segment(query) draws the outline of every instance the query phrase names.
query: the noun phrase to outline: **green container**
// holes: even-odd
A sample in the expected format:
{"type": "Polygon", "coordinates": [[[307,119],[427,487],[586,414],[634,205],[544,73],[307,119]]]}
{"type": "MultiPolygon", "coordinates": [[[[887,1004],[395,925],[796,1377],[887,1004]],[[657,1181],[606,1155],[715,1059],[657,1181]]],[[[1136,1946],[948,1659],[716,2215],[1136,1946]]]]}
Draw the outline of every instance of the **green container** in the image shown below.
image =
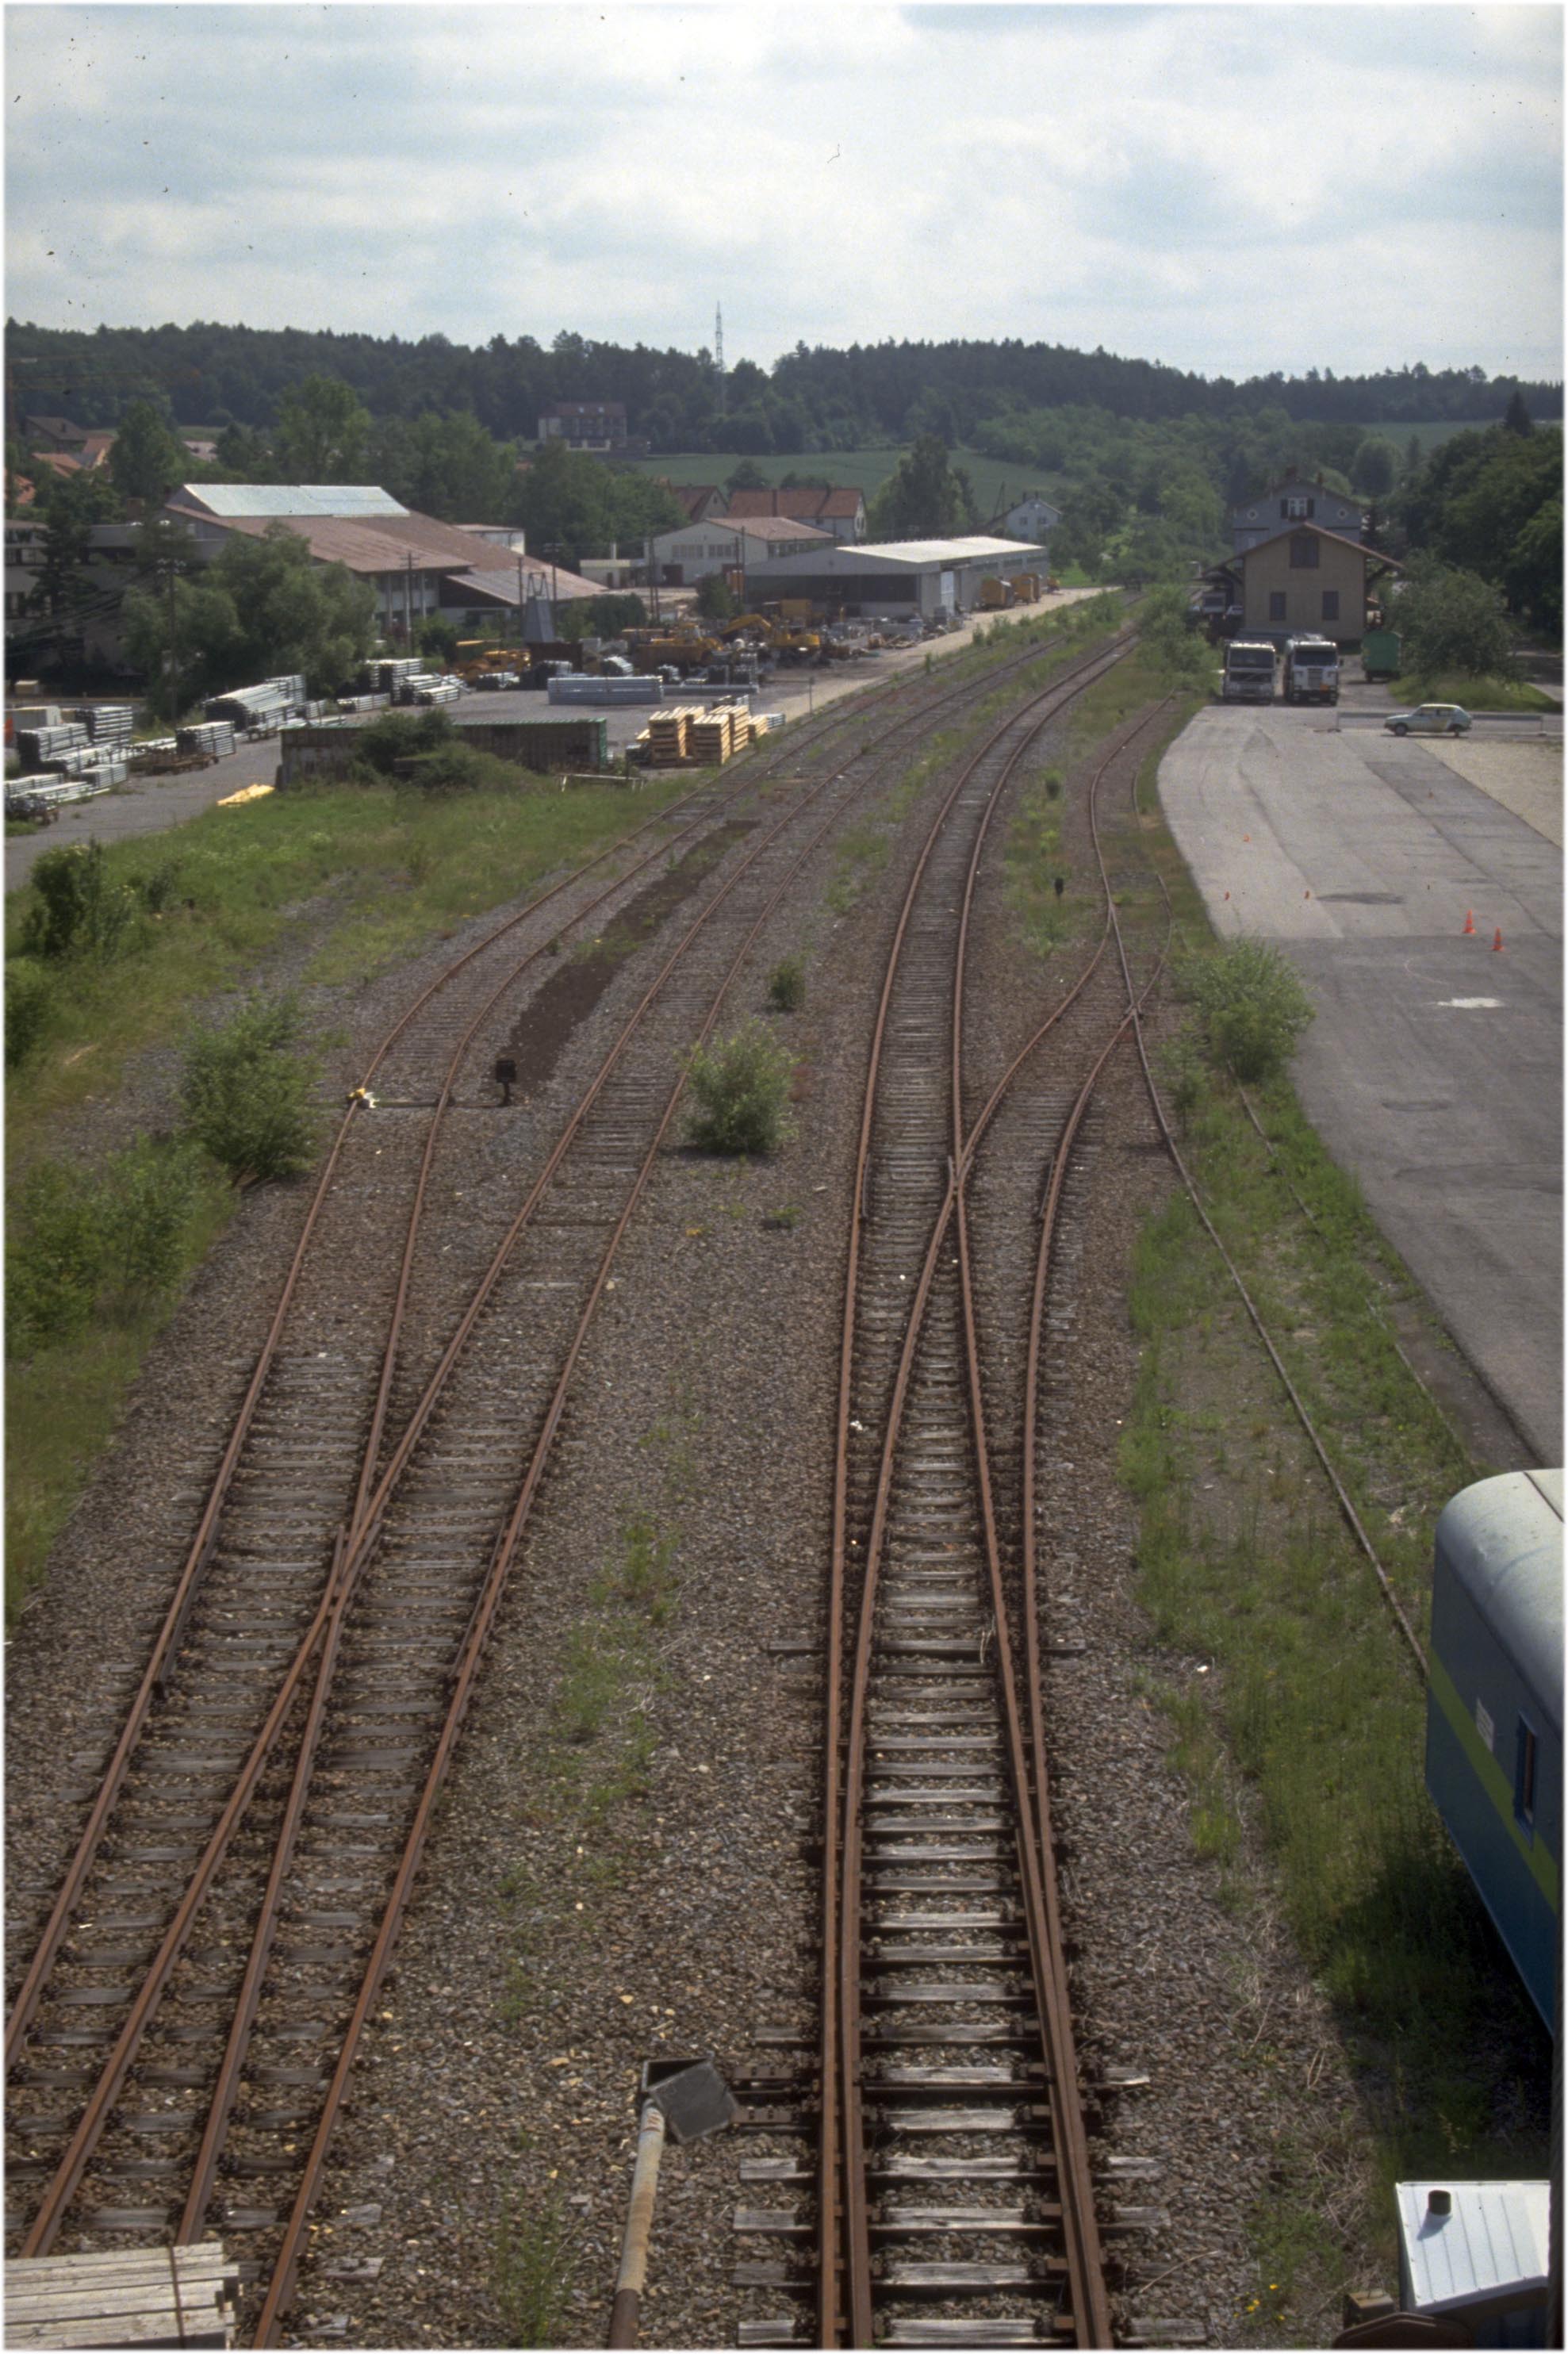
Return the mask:
{"type": "Polygon", "coordinates": [[[1369,681],[1391,679],[1400,673],[1401,641],[1397,632],[1386,630],[1367,631],[1362,641],[1361,654],[1364,675],[1369,681]]]}

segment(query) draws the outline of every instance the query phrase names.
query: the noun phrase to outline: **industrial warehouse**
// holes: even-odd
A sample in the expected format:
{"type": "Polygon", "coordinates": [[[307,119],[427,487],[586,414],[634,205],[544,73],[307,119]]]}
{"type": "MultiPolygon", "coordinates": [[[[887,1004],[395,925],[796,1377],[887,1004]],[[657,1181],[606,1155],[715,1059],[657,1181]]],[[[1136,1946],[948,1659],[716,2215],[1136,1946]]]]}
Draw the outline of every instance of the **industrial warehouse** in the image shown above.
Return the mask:
{"type": "Polygon", "coordinates": [[[985,604],[984,581],[1030,567],[1044,570],[1045,549],[1014,540],[975,535],[953,538],[839,546],[747,564],[747,587],[765,596],[808,599],[859,618],[934,620],[971,611],[985,604]]]}

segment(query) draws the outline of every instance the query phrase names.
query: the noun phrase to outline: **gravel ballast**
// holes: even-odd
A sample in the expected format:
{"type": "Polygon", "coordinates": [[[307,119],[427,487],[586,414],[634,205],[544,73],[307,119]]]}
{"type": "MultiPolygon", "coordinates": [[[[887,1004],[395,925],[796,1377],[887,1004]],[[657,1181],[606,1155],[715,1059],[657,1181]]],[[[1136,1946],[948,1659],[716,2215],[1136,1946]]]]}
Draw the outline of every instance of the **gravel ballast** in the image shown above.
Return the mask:
{"type": "MultiPolygon", "coordinates": [[[[919,808],[903,822],[886,866],[842,914],[823,902],[826,857],[773,920],[741,987],[737,1011],[763,1011],[766,974],[787,953],[805,957],[806,1003],[776,1025],[801,1057],[793,1138],[776,1160],[736,1164],[670,1148],[637,1214],[582,1360],[562,1439],[508,1597],[334,2157],[290,2332],[295,2342],[389,2346],[603,2343],[630,2179],[638,2069],[648,2057],[693,2053],[740,2068],[760,2028],[807,2014],[813,1986],[816,1681],[807,1646],[821,1637],[844,1232],[866,1034],[898,889],[922,831],[919,808]],[[559,2289],[528,2303],[529,2258],[559,2289]]],[[[1306,2131],[1342,2192],[1360,2161],[1351,2084],[1333,2027],[1264,1901],[1238,1913],[1193,1848],[1154,1688],[1178,1688],[1204,1666],[1159,1652],[1136,1602],[1136,1525],[1115,1462],[1138,1365],[1123,1294],[1135,1233],[1169,1193],[1135,1059],[1111,1063],[1086,1140],[1098,1182],[1078,1221],[1056,1315],[1073,1341],[1072,1376],[1049,1389],[1040,1453],[1051,1637],[1086,1648],[1051,1670],[1053,1774],[1088,2073],[1132,2068],[1150,2083],[1107,2102],[1101,2153],[1155,2165],[1123,2198],[1161,2206],[1170,2221],[1129,2251],[1128,2311],[1198,2322],[1216,2346],[1264,2343],[1248,2224],[1284,2136],[1306,2131]]],[[[147,1365],[120,1444],[57,1551],[45,1596],[22,1622],[10,1659],[13,1941],[64,1857],[48,1806],[51,1743],[90,1747],[125,1681],[167,1564],[186,1536],[195,1470],[219,1449],[302,1207],[298,1189],[253,1193],[147,1365]]],[[[738,2134],[666,2153],[641,2342],[673,2347],[734,2343],[739,2161],[777,2145],[738,2134]]],[[[1042,998],[1043,974],[1002,912],[995,849],[983,891],[976,984],[988,1074],[1004,1064],[1042,998]]],[[[544,1087],[570,1091],[625,996],[668,948],[668,925],[577,1017],[544,1087]]],[[[341,1072],[412,993],[409,969],[322,1012],[352,1026],[341,1072]]],[[[1075,872],[1089,869],[1077,777],[1066,795],[1075,872]]]]}

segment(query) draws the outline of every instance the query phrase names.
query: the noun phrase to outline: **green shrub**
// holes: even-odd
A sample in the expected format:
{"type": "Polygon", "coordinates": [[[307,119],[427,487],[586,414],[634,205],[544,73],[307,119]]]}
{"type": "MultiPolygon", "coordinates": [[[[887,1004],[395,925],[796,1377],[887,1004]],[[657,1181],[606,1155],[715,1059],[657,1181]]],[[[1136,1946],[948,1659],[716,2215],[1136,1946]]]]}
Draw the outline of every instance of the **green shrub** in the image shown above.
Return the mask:
{"type": "Polygon", "coordinates": [[[5,1059],[7,1069],[18,1067],[34,1050],[47,1029],[55,986],[46,970],[32,958],[17,957],[5,961],[5,1059]]]}
{"type": "Polygon", "coordinates": [[[87,1328],[105,1280],[106,1248],[97,1189],[83,1172],[61,1162],[38,1163],[12,1189],[7,1210],[5,1274],[7,1349],[22,1356],[39,1346],[73,1337],[87,1328]]]}
{"type": "Polygon", "coordinates": [[[102,845],[93,842],[48,851],[36,862],[31,877],[35,896],[24,926],[23,945],[29,953],[48,960],[87,954],[107,963],[126,943],[125,935],[136,910],[136,896],[128,885],[112,883],[105,872],[102,845]]]}
{"type": "Polygon", "coordinates": [[[102,1231],[104,1277],[128,1309],[143,1305],[169,1289],[181,1274],[188,1232],[211,1174],[196,1148],[185,1139],[162,1144],[145,1137],[112,1158],[99,1191],[99,1211],[102,1231]]]}
{"type": "Polygon", "coordinates": [[[182,1274],[189,1235],[205,1191],[202,1158],[188,1143],[161,1143],[144,1136],[107,1161],[96,1174],[59,1161],[37,1163],[12,1190],[7,1214],[5,1281],[8,1349],[17,1354],[79,1335],[94,1319],[122,1321],[171,1288],[182,1274]]]}
{"type": "Polygon", "coordinates": [[[803,960],[798,954],[782,959],[769,976],[768,986],[768,1003],[773,1011],[787,1013],[798,1010],[804,1001],[805,984],[803,960]]]}
{"type": "Polygon", "coordinates": [[[517,787],[523,779],[518,768],[462,741],[454,741],[412,758],[398,773],[397,783],[412,783],[424,791],[474,791],[517,787]]]}
{"type": "Polygon", "coordinates": [[[354,741],[355,762],[383,779],[394,778],[400,761],[434,751],[458,740],[445,709],[433,707],[416,714],[404,711],[386,711],[355,734],[354,741]]]}
{"type": "Polygon", "coordinates": [[[728,1154],[764,1154],[773,1151],[791,1131],[786,1110],[795,1060],[759,1021],[752,1020],[728,1038],[694,1048],[683,1062],[694,1102],[687,1122],[689,1140],[704,1150],[728,1154]]]}
{"type": "Polygon", "coordinates": [[[164,913],[175,903],[183,863],[177,856],[160,859],[144,875],[135,878],[131,885],[144,909],[151,914],[164,913]]]}
{"type": "Polygon", "coordinates": [[[298,1006],[291,996],[270,1002],[255,998],[222,1027],[198,1032],[186,1049],[181,1091],[187,1129],[236,1182],[287,1178],[307,1167],[313,1151],[314,1124],[308,1099],[315,1075],[315,1063],[295,1052],[302,1023],[298,1006]]]}
{"type": "Polygon", "coordinates": [[[1182,981],[1196,1003],[1211,1058],[1244,1084],[1265,1084],[1281,1072],[1294,1052],[1298,1039],[1314,1017],[1314,1009],[1293,969],[1279,952],[1261,941],[1244,938],[1213,957],[1192,962],[1183,968],[1182,981]]]}

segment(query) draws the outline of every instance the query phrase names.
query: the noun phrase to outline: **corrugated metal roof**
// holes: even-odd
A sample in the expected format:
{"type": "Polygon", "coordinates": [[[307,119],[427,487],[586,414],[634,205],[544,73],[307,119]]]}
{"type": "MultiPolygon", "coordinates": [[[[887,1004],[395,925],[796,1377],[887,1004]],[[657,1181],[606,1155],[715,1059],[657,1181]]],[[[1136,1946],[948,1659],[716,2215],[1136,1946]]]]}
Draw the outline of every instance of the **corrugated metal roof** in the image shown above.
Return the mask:
{"type": "Polygon", "coordinates": [[[985,564],[1017,567],[1033,555],[1044,556],[1045,551],[1024,542],[978,535],[959,539],[879,543],[831,543],[799,557],[788,557],[772,559],[779,567],[793,566],[802,570],[820,566],[833,573],[883,570],[892,576],[920,570],[972,568],[985,564]]]}
{"type": "Polygon", "coordinates": [[[377,485],[239,484],[184,484],[177,494],[183,501],[195,503],[223,520],[313,518],[351,519],[376,516],[402,516],[409,512],[377,485]]]}
{"type": "Polygon", "coordinates": [[[1516,2180],[1487,2182],[1400,2182],[1395,2185],[1404,2262],[1409,2277],[1414,2310],[1426,2314],[1462,2313],[1466,2306],[1497,2300],[1507,2289],[1544,2289],[1547,2281],[1550,2186],[1546,2181],[1516,2180]],[[1433,2213],[1428,2201],[1433,2190],[1446,2194],[1451,2205],[1447,2213],[1433,2213]]]}
{"type": "Polygon", "coordinates": [[[542,596],[547,603],[553,592],[562,602],[603,595],[603,585],[557,567],[553,578],[549,567],[525,562],[524,568],[524,587],[521,601],[519,598],[516,560],[494,568],[451,573],[450,586],[459,590],[469,588],[510,605],[525,605],[542,596]]]}

